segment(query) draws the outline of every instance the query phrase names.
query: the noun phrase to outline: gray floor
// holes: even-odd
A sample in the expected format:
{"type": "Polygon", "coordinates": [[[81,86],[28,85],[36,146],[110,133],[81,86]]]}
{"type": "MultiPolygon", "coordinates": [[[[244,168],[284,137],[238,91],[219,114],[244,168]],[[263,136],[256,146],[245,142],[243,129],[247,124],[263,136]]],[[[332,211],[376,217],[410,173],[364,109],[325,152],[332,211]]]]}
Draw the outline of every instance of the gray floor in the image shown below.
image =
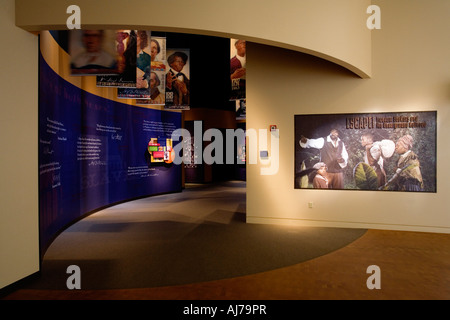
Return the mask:
{"type": "Polygon", "coordinates": [[[338,249],[357,239],[365,233],[366,229],[310,228],[249,224],[245,224],[246,196],[246,184],[240,180],[210,185],[189,185],[180,193],[150,197],[121,204],[95,213],[76,223],[59,235],[47,250],[42,263],[41,277],[28,288],[51,289],[67,289],[66,281],[69,276],[66,272],[68,265],[78,265],[81,270],[81,284],[83,289],[141,288],[183,284],[228,278],[261,272],[295,264],[323,255],[338,249]]]}

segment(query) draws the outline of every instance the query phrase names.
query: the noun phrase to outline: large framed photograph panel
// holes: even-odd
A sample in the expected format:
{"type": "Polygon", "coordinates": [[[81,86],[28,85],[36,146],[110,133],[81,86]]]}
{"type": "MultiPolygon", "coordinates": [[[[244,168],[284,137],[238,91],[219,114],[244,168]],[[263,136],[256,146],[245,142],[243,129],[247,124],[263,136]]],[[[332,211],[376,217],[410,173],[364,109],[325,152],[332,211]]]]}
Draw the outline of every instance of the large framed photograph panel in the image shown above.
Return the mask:
{"type": "Polygon", "coordinates": [[[322,189],[419,192],[436,192],[436,165],[437,111],[432,111],[408,112],[368,113],[342,114],[319,114],[295,115],[295,167],[294,188],[299,189],[322,189]]]}

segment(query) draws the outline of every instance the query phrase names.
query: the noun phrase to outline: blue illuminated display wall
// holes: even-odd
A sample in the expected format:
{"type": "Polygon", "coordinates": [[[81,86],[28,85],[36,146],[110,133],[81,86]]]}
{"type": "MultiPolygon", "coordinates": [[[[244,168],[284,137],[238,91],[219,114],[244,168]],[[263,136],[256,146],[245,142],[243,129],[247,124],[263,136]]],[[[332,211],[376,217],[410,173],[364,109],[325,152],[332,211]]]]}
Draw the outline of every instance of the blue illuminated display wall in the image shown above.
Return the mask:
{"type": "Polygon", "coordinates": [[[43,253],[56,235],[67,226],[86,214],[103,207],[126,200],[156,194],[181,191],[181,166],[164,162],[158,163],[152,162],[148,149],[148,144],[151,139],[166,142],[174,130],[181,127],[181,113],[142,108],[120,103],[91,94],[71,84],[54,72],[40,54],[39,105],[39,193],[41,253],[43,253]]]}

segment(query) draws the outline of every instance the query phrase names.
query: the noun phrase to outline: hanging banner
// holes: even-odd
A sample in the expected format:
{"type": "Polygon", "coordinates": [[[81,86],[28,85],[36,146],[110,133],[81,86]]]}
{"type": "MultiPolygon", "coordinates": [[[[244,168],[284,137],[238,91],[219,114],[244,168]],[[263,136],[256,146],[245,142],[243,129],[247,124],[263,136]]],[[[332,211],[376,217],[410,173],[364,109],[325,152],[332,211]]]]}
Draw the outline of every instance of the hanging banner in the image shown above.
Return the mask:
{"type": "Polygon", "coordinates": [[[165,71],[166,69],[167,60],[166,51],[166,38],[164,37],[160,37],[152,36],[151,39],[150,51],[151,53],[151,70],[154,71],[165,71]]]}
{"type": "Polygon", "coordinates": [[[136,88],[140,89],[144,89],[148,88],[148,83],[145,78],[144,75],[149,72],[151,60],[150,43],[151,35],[150,31],[146,30],[137,30],[137,61],[136,65],[137,69],[136,88]]]}
{"type": "Polygon", "coordinates": [[[101,75],[120,74],[119,67],[118,54],[116,44],[116,32],[113,30],[71,30],[69,33],[69,45],[70,65],[72,75],[101,75]]]}
{"type": "Polygon", "coordinates": [[[231,93],[230,100],[238,100],[246,98],[246,41],[238,39],[230,39],[230,71],[231,89],[231,93]]]}
{"type": "Polygon", "coordinates": [[[381,113],[314,115],[295,115],[295,188],[340,189],[420,192],[436,192],[436,122],[437,114],[434,110],[423,112],[403,112],[381,113]]]}
{"type": "Polygon", "coordinates": [[[137,35],[138,50],[137,54],[136,73],[136,88],[118,88],[118,98],[133,99],[137,99],[136,103],[142,105],[164,105],[165,75],[166,62],[165,61],[165,55],[166,51],[165,38],[161,37],[151,37],[150,31],[138,30],[137,35]]]}
{"type": "Polygon", "coordinates": [[[185,110],[190,109],[190,51],[189,49],[167,49],[167,60],[168,70],[166,74],[165,104],[165,109],[178,109],[185,110]]]}
{"type": "Polygon", "coordinates": [[[136,53],[135,51],[136,61],[135,86],[132,88],[118,88],[117,93],[118,98],[125,99],[149,99],[149,95],[148,91],[149,85],[150,63],[151,62],[150,45],[150,40],[151,38],[150,31],[146,30],[137,30],[136,33],[136,53]]]}
{"type": "Polygon", "coordinates": [[[119,75],[101,75],[97,76],[97,87],[136,87],[136,52],[137,48],[136,45],[137,39],[135,30],[116,30],[116,45],[118,57],[118,69],[119,75]]]}
{"type": "Polygon", "coordinates": [[[136,104],[141,105],[165,105],[165,85],[166,57],[166,38],[162,37],[155,37],[151,36],[150,53],[151,60],[150,69],[151,71],[143,76],[142,81],[146,81],[148,83],[146,85],[149,92],[149,99],[140,99],[136,101],[136,104]]]}

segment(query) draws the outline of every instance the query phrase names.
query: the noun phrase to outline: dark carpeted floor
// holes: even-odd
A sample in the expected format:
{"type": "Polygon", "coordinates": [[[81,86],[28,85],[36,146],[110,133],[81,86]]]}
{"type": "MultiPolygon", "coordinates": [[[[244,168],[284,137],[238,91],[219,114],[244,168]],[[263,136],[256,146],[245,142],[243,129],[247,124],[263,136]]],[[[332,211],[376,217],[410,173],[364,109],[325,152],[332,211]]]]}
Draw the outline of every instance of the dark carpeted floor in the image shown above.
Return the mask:
{"type": "Polygon", "coordinates": [[[67,269],[71,265],[79,265],[81,272],[81,288],[89,289],[145,288],[193,283],[247,275],[293,265],[328,253],[343,247],[365,234],[366,229],[320,228],[250,224],[245,223],[246,202],[245,182],[228,182],[213,185],[189,185],[182,193],[156,196],[128,202],[97,212],[78,222],[63,232],[49,247],[42,263],[41,276],[27,287],[35,289],[66,289],[67,269]]]}

